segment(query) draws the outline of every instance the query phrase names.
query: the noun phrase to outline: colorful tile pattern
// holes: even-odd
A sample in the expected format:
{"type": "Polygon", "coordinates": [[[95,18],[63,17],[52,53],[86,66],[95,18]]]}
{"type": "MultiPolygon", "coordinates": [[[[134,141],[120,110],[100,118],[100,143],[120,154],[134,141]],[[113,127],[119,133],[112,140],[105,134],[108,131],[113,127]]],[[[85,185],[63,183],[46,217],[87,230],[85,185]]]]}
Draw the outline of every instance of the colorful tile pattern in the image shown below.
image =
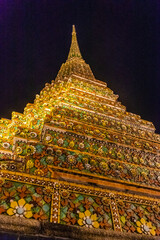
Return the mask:
{"type": "Polygon", "coordinates": [[[113,225],[112,220],[110,205],[110,200],[106,198],[101,198],[94,196],[90,196],[76,193],[72,193],[62,190],[60,194],[61,195],[60,208],[60,223],[63,224],[75,225],[82,226],[90,228],[112,229],[113,229],[113,225]]]}
{"type": "Polygon", "coordinates": [[[124,232],[136,232],[141,234],[154,235],[152,236],[158,235],[159,237],[160,233],[160,205],[151,205],[153,206],[139,204],[132,202],[127,202],[119,201],[118,204],[118,209],[120,217],[122,228],[124,232]]]}
{"type": "Polygon", "coordinates": [[[20,217],[31,218],[39,220],[44,220],[49,221],[50,215],[51,203],[51,199],[52,189],[43,187],[15,182],[6,181],[1,183],[0,192],[0,213],[2,214],[6,214],[10,216],[15,216],[20,217]]]}

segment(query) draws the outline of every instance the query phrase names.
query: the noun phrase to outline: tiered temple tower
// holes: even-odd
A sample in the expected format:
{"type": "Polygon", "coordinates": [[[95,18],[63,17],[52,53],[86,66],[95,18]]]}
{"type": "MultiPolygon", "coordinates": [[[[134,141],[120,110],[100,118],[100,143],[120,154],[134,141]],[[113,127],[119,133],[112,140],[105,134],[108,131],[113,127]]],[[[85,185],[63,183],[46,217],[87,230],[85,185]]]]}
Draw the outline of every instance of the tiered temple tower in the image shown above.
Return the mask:
{"type": "Polygon", "coordinates": [[[0,119],[0,224],[1,232],[16,232],[21,236],[25,230],[30,237],[39,234],[52,237],[64,236],[68,239],[154,239],[154,236],[160,236],[160,139],[160,135],[155,133],[155,129],[153,124],[132,113],[127,112],[125,107],[117,100],[118,96],[114,94],[112,90],[108,88],[106,83],[95,79],[90,67],[83,59],[78,46],[75,28],[73,25],[72,40],[67,61],[61,67],[55,80],[51,84],[47,83],[42,91],[36,97],[33,104],[27,104],[23,113],[12,112],[12,120],[0,119]]]}

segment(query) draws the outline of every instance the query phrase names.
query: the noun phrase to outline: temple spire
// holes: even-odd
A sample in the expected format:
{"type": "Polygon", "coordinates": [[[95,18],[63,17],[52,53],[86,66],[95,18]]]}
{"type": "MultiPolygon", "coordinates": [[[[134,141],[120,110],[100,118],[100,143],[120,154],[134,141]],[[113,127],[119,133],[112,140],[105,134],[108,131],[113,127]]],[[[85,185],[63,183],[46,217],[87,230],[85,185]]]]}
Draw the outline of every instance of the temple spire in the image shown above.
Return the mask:
{"type": "Polygon", "coordinates": [[[73,24],[72,29],[72,37],[70,49],[67,60],[61,67],[56,78],[56,80],[62,79],[62,78],[70,76],[73,74],[77,75],[78,76],[95,80],[95,78],[90,67],[84,60],[82,57],[77,40],[77,39],[75,27],[73,24]]]}
{"type": "Polygon", "coordinates": [[[66,60],[72,60],[70,59],[77,58],[82,59],[82,55],[81,55],[78,43],[76,34],[75,25],[73,25],[72,28],[72,39],[70,49],[68,56],[68,59],[66,60]]]}

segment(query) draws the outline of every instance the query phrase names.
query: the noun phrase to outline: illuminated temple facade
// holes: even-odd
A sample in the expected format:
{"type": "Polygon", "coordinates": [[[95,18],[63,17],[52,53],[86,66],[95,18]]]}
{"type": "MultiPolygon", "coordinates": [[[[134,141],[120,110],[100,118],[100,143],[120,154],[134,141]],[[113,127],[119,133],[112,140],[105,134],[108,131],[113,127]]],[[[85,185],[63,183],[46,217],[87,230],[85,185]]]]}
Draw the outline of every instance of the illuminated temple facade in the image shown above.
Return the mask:
{"type": "Polygon", "coordinates": [[[96,240],[105,239],[159,239],[160,231],[160,135],[155,133],[154,125],[150,122],[142,119],[139,115],[127,112],[125,107],[117,100],[119,96],[114,94],[112,90],[108,88],[106,83],[95,79],[90,67],[83,59],[78,46],[75,28],[73,25],[71,46],[67,60],[61,67],[55,80],[45,85],[40,94],[36,96],[34,103],[27,104],[23,113],[12,112],[12,120],[0,119],[0,234],[7,234],[8,239],[42,239],[77,239],[96,240]]]}

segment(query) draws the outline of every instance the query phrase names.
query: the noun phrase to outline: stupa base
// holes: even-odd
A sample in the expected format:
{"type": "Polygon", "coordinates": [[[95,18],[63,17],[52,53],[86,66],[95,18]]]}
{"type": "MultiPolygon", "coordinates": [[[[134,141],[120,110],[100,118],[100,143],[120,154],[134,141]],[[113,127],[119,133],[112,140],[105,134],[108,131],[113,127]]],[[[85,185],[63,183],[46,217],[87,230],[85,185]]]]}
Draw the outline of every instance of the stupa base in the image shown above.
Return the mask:
{"type": "Polygon", "coordinates": [[[97,229],[91,229],[80,227],[65,225],[51,223],[41,222],[40,221],[31,219],[31,220],[18,217],[13,217],[1,215],[0,218],[0,239],[11,240],[68,240],[123,240],[148,240],[159,239],[159,237],[150,236],[132,233],[126,233],[114,231],[110,231],[97,229]]]}

